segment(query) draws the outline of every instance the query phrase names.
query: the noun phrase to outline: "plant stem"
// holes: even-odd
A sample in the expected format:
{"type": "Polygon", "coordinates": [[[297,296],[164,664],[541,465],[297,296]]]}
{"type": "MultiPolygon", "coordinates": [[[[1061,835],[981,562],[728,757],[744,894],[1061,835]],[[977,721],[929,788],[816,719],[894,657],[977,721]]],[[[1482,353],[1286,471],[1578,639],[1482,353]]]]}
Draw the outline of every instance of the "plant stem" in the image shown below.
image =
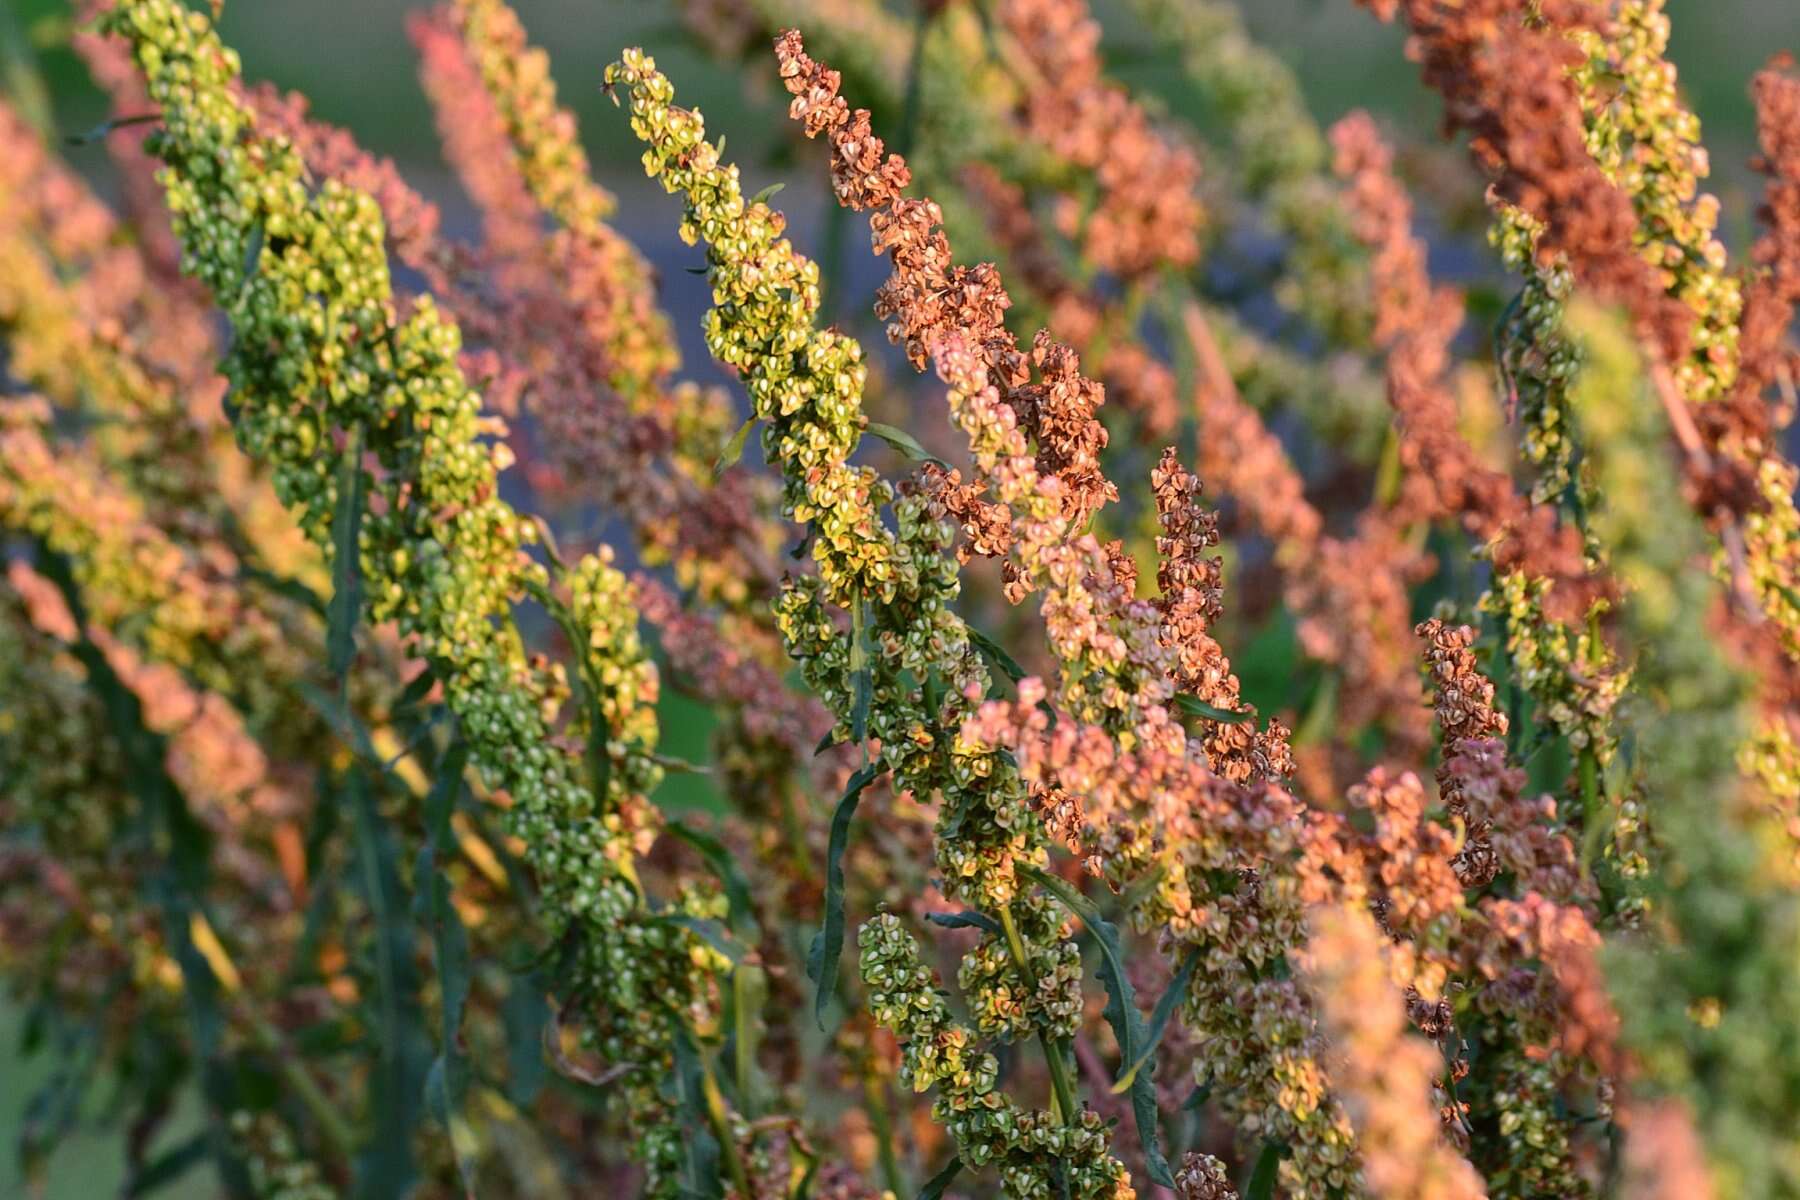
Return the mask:
{"type": "Polygon", "coordinates": [[[734,1022],[734,1084],[739,1103],[750,1117],[754,1115],[750,1101],[755,1055],[755,1048],[751,1037],[753,1020],[750,1011],[752,999],[746,965],[740,963],[733,971],[731,979],[734,1022]]]}
{"type": "Polygon", "coordinates": [[[337,1103],[324,1093],[310,1073],[287,1049],[280,1035],[267,1021],[244,1004],[232,1004],[227,1011],[243,1026],[253,1042],[273,1059],[282,1077],[319,1126],[320,1131],[338,1154],[348,1157],[355,1149],[356,1138],[341,1116],[337,1103]]]}
{"type": "Polygon", "coordinates": [[[864,1092],[872,1126],[877,1140],[879,1161],[884,1186],[896,1196],[908,1194],[894,1143],[892,1119],[884,1082],[873,1070],[864,1073],[864,1092]]]}
{"type": "Polygon", "coordinates": [[[709,1119],[724,1156],[733,1185],[739,1195],[747,1197],[754,1195],[735,1137],[732,1132],[726,1102],[718,1083],[711,1058],[702,1048],[697,1055],[702,1069],[702,1088],[709,1119]]]}
{"type": "MultiPolygon", "coordinates": [[[[1058,1114],[1065,1125],[1074,1126],[1079,1114],[1066,1056],[1060,1043],[1053,1042],[1045,1030],[1039,1029],[1039,1040],[1045,1056],[1051,1080],[1054,1100],[1058,1114]]],[[[1009,905],[1000,908],[1000,920],[1014,964],[1029,992],[1036,993],[1036,980],[1009,905]]]]}

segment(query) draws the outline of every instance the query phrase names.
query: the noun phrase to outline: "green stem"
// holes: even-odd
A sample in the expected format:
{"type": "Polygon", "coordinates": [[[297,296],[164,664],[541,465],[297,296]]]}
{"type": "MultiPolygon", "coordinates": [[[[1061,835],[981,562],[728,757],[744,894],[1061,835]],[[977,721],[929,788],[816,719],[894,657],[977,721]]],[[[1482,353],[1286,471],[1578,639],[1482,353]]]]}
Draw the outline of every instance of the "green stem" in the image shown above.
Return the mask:
{"type": "Polygon", "coordinates": [[[877,1139],[879,1160],[884,1187],[896,1196],[908,1195],[895,1146],[890,1108],[883,1080],[872,1071],[867,1071],[864,1078],[864,1092],[873,1131],[877,1139]]]}
{"type": "Polygon", "coordinates": [[[231,1013],[246,1030],[254,1044],[273,1059],[282,1077],[312,1117],[335,1152],[346,1158],[355,1150],[356,1138],[342,1118],[338,1104],[325,1094],[306,1068],[288,1051],[279,1034],[267,1021],[243,1004],[231,1005],[231,1013]]]}
{"type": "Polygon", "coordinates": [[[750,1102],[755,1055],[755,1048],[752,1036],[753,1017],[751,1012],[752,998],[747,972],[750,968],[740,963],[734,970],[731,977],[734,1022],[734,1084],[739,1103],[748,1115],[754,1116],[750,1102]]]}
{"type": "MultiPolygon", "coordinates": [[[[1045,1056],[1051,1080],[1056,1112],[1065,1125],[1074,1126],[1078,1119],[1079,1111],[1065,1053],[1059,1043],[1053,1042],[1046,1031],[1039,1029],[1039,1040],[1045,1056]]],[[[1000,921],[1012,959],[1029,993],[1035,995],[1037,984],[1010,906],[1000,908],[1000,921]]]]}
{"type": "Polygon", "coordinates": [[[741,1197],[754,1196],[736,1139],[732,1131],[726,1102],[718,1083],[711,1058],[703,1049],[697,1054],[702,1070],[702,1088],[709,1119],[724,1156],[734,1188],[741,1197]]]}
{"type": "Polygon", "coordinates": [[[1581,749],[1578,760],[1578,776],[1583,818],[1581,865],[1586,870],[1601,839],[1602,821],[1598,756],[1590,743],[1581,749]]]}

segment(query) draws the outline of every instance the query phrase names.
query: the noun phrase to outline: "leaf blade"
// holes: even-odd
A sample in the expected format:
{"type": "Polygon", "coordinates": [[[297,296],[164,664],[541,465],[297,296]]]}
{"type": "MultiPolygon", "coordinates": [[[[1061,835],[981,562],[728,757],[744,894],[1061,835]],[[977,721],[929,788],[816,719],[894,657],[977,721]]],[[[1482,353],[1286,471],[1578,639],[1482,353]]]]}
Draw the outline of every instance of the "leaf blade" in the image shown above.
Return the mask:
{"type": "MultiPolygon", "coordinates": [[[[1126,966],[1116,926],[1106,919],[1093,902],[1065,881],[1034,866],[1022,865],[1018,871],[1050,892],[1080,917],[1101,948],[1101,977],[1109,998],[1104,1015],[1113,1029],[1124,1064],[1136,1063],[1149,1043],[1126,966]]],[[[1157,1100],[1149,1069],[1136,1070],[1129,1089],[1134,1119],[1149,1176],[1164,1187],[1175,1187],[1173,1174],[1161,1148],[1157,1100]]]]}
{"type": "Polygon", "coordinates": [[[827,880],[822,924],[809,949],[807,964],[808,976],[815,985],[814,1016],[820,1027],[824,1028],[824,1014],[835,991],[844,934],[844,880],[841,861],[848,839],[848,832],[862,793],[880,773],[879,765],[871,763],[859,769],[851,778],[833,816],[828,847],[827,880]]]}

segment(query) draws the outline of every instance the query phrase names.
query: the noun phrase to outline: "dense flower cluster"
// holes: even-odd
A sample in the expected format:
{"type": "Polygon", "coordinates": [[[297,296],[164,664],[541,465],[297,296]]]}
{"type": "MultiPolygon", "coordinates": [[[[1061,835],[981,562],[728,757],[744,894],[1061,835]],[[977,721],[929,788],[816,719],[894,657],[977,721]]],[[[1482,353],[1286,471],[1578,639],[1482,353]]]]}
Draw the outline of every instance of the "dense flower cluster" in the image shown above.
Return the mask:
{"type": "MultiPolygon", "coordinates": [[[[0,979],[29,1006],[30,1044],[60,1058],[34,1112],[90,1112],[89,1087],[110,1080],[135,1194],[206,1163],[231,1197],[648,1195],[658,1200],[892,1200],[916,1194],[1044,1199],[1800,1197],[1793,1112],[1800,1108],[1800,721],[1791,319],[1800,300],[1800,81],[1780,58],[1753,80],[1766,185],[1759,238],[1740,267],[1721,238],[1698,126],[1677,85],[1662,0],[1381,0],[1486,176],[1504,297],[1490,346],[1430,267],[1424,211],[1367,114],[1315,122],[1295,77],[1223,0],[1005,1],[693,0],[680,6],[699,43],[787,105],[794,148],[823,143],[817,259],[642,49],[624,49],[602,80],[626,119],[584,134],[505,0],[443,0],[406,26],[473,232],[299,96],[248,83],[202,7],[177,0],[87,0],[69,42],[108,96],[118,215],[49,150],[42,106],[0,112],[0,979]],[[585,146],[624,146],[680,205],[679,236],[705,263],[659,279],[585,146]],[[716,382],[685,380],[669,316],[692,288],[716,382]],[[890,276],[859,305],[842,243],[864,220],[890,276]],[[1137,89],[1106,73],[1121,29],[1155,58],[1137,89]],[[170,1113],[198,1114],[190,1141],[160,1141],[170,1113]]],[[[35,1185],[66,1121],[30,1121],[18,1141],[35,1185]]]]}

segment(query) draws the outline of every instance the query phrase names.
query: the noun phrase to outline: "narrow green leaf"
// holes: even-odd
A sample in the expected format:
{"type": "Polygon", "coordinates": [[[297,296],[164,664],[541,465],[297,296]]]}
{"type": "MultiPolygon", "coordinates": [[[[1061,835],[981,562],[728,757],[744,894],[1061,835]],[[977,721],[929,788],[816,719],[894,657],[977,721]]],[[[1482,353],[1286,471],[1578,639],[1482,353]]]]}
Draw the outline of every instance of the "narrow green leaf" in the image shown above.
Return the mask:
{"type": "Polygon", "coordinates": [[[362,605],[362,583],[360,565],[360,534],[366,500],[366,477],[361,464],[363,443],[361,428],[357,427],[350,436],[339,471],[337,503],[331,523],[333,592],[328,609],[327,657],[329,670],[334,677],[342,678],[349,667],[355,649],[355,632],[362,605]]]}
{"type": "Polygon", "coordinates": [[[991,664],[1011,681],[1016,684],[1025,677],[1026,673],[1023,667],[998,643],[972,625],[967,625],[966,629],[971,643],[981,653],[990,660],[991,664]]]}
{"type": "Polygon", "coordinates": [[[653,752],[645,756],[669,774],[710,776],[716,773],[711,766],[675,756],[653,752]]]}
{"type": "Polygon", "coordinates": [[[722,1195],[721,1147],[713,1134],[704,1097],[703,1070],[697,1049],[686,1030],[676,1025],[673,1042],[676,1096],[681,1112],[682,1140],[685,1151],[685,1191],[705,1200],[715,1200],[722,1195]]]}
{"type": "Polygon", "coordinates": [[[1210,1100],[1213,1090],[1213,1084],[1209,1081],[1205,1083],[1196,1085],[1182,1103],[1181,1110],[1185,1112],[1197,1111],[1210,1100]]]}
{"type": "Polygon", "coordinates": [[[756,422],[753,415],[741,425],[723,449],[713,465],[713,474],[716,479],[741,459],[749,435],[756,422]]]}
{"type": "Polygon", "coordinates": [[[426,910],[426,922],[432,933],[441,999],[441,1027],[439,1051],[425,1079],[424,1100],[427,1109],[446,1130],[466,1194],[473,1197],[479,1145],[463,1109],[471,1069],[460,1037],[463,1015],[472,982],[468,933],[450,899],[450,885],[442,870],[443,857],[453,838],[451,817],[457,806],[470,753],[469,745],[458,737],[437,764],[437,776],[424,804],[427,841],[420,851],[414,882],[426,910]]]}
{"type": "Polygon", "coordinates": [[[65,135],[64,140],[65,144],[71,146],[81,146],[101,141],[115,131],[137,125],[154,122],[162,119],[162,112],[155,112],[112,118],[102,122],[85,132],[65,135]]]}
{"type": "Polygon", "coordinates": [[[866,432],[879,438],[900,454],[912,461],[932,462],[945,467],[949,466],[941,458],[932,454],[911,434],[900,428],[880,422],[869,422],[865,427],[866,432]]]}
{"type": "Polygon", "coordinates": [[[611,732],[599,699],[599,690],[591,674],[586,633],[568,606],[556,594],[540,583],[527,583],[527,591],[557,624],[577,656],[577,669],[570,673],[570,681],[579,708],[587,716],[588,726],[585,753],[595,796],[604,801],[610,788],[612,758],[609,744],[611,732]]]}
{"type": "Polygon", "coordinates": [[[730,1037],[733,1066],[733,1082],[737,1109],[747,1115],[752,1115],[752,1088],[757,1040],[756,1017],[762,993],[759,981],[763,978],[760,970],[749,964],[738,964],[732,972],[729,999],[731,1031],[730,1037]]]}
{"type": "Polygon", "coordinates": [[[1186,994],[1191,977],[1198,960],[1198,950],[1193,950],[1186,955],[1153,1012],[1147,1035],[1147,1043],[1137,1060],[1128,1064],[1121,1064],[1124,1068],[1111,1090],[1113,1094],[1122,1094],[1132,1087],[1135,1079],[1142,1069],[1150,1063],[1166,1029],[1167,1022],[1186,994]]]}
{"type": "Polygon", "coordinates": [[[461,793],[464,774],[470,759],[470,746],[458,737],[446,751],[438,764],[434,783],[426,798],[424,812],[429,845],[435,858],[440,860],[454,838],[451,821],[461,793]]]}
{"type": "MultiPolygon", "coordinates": [[[[1026,864],[1018,870],[1053,894],[1081,918],[1101,948],[1100,975],[1109,997],[1104,1014],[1115,1034],[1123,1063],[1134,1064],[1145,1055],[1149,1042],[1126,967],[1117,928],[1103,916],[1093,902],[1061,878],[1026,864]]],[[[1135,1071],[1129,1091],[1137,1130],[1149,1176],[1164,1187],[1174,1187],[1173,1175],[1160,1146],[1159,1115],[1151,1068],[1135,1071]]]]}
{"type": "Polygon", "coordinates": [[[996,936],[1004,936],[1004,932],[999,923],[979,912],[970,910],[952,914],[934,913],[926,914],[926,921],[947,928],[975,928],[996,936]]]}
{"type": "Polygon", "coordinates": [[[1234,724],[1253,721],[1256,715],[1252,712],[1223,709],[1182,693],[1174,698],[1177,706],[1187,713],[1220,723],[1234,724]]]}
{"type": "Polygon", "coordinates": [[[531,1107],[541,1091],[547,1075],[543,1045],[544,1033],[551,1019],[551,1009],[545,998],[547,988],[545,982],[534,972],[511,977],[501,1013],[507,1045],[506,1096],[521,1108],[531,1107]]]}
{"type": "Polygon", "coordinates": [[[870,763],[859,769],[851,778],[833,816],[828,846],[827,877],[822,926],[810,945],[807,965],[808,975],[815,985],[815,1018],[823,1030],[825,1012],[835,991],[845,927],[844,882],[841,860],[847,844],[849,829],[863,791],[881,773],[878,764],[870,763]]]}
{"type": "Polygon", "coordinates": [[[322,618],[328,617],[328,605],[313,590],[297,580],[278,575],[254,564],[245,563],[240,565],[238,573],[239,580],[244,584],[256,584],[305,608],[322,618]]]}
{"type": "Polygon", "coordinates": [[[407,913],[391,833],[380,819],[367,775],[352,769],[346,781],[363,892],[374,927],[376,978],[373,1018],[377,1056],[368,1077],[369,1108],[374,1126],[371,1138],[356,1156],[354,1195],[370,1200],[407,1194],[419,1176],[410,1141],[424,1102],[424,1082],[430,1066],[430,1040],[423,1026],[413,955],[414,930],[407,913]]]}
{"type": "Polygon", "coordinates": [[[466,1196],[471,1200],[476,1196],[476,1177],[480,1146],[479,1139],[464,1113],[461,1101],[453,1095],[459,1087],[449,1080],[450,1068],[447,1056],[440,1054],[433,1062],[426,1079],[425,1094],[427,1108],[446,1130],[466,1196]]]}
{"type": "Polygon", "coordinates": [[[867,613],[865,604],[860,598],[852,605],[852,639],[849,662],[853,685],[853,701],[850,719],[852,741],[859,743],[866,741],[868,719],[872,703],[873,677],[866,640],[867,613]]]}
{"type": "Polygon", "coordinates": [[[774,196],[785,188],[785,182],[776,182],[770,184],[757,192],[750,200],[750,205],[765,204],[774,196]]]}
{"type": "Polygon", "coordinates": [[[163,1152],[132,1175],[124,1187],[124,1196],[129,1200],[150,1195],[174,1183],[209,1156],[211,1146],[208,1133],[202,1130],[163,1152]]]}
{"type": "Polygon", "coordinates": [[[756,940],[757,925],[749,884],[728,848],[714,836],[695,829],[678,819],[670,819],[664,826],[668,833],[691,846],[699,853],[723,885],[730,907],[730,922],[733,932],[749,944],[756,940]]]}
{"type": "Polygon", "coordinates": [[[433,671],[428,666],[412,680],[402,692],[393,705],[394,713],[399,714],[416,707],[422,703],[438,681],[433,671]]]}
{"type": "Polygon", "coordinates": [[[918,1200],[940,1200],[946,1190],[964,1168],[960,1157],[953,1157],[945,1167],[924,1184],[918,1195],[918,1200]]]}
{"type": "Polygon", "coordinates": [[[1282,1146],[1274,1142],[1265,1142],[1254,1165],[1251,1175],[1243,1194],[1244,1200],[1272,1200],[1277,1180],[1279,1163],[1282,1156],[1282,1146]]]}

